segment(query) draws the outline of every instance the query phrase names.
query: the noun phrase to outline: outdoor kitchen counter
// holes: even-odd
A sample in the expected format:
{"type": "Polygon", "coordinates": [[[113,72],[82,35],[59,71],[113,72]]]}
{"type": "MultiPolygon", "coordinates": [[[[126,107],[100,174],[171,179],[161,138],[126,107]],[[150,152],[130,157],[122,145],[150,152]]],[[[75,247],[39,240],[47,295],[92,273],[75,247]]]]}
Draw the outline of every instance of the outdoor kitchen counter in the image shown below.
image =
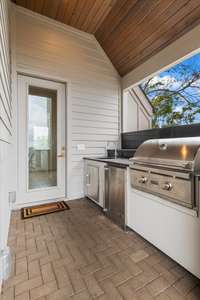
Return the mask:
{"type": "Polygon", "coordinates": [[[109,164],[110,164],[118,166],[129,167],[129,163],[130,163],[129,159],[119,158],[113,159],[115,158],[109,158],[93,157],[84,157],[85,160],[90,160],[102,162],[109,164]]]}

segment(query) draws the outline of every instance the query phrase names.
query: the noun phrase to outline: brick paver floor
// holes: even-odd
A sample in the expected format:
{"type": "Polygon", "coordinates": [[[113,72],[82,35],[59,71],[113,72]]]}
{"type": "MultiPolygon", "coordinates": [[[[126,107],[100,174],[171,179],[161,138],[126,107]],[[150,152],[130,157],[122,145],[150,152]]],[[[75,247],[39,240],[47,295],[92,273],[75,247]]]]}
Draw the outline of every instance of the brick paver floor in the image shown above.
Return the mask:
{"type": "Polygon", "coordinates": [[[7,300],[81,300],[95,299],[104,300],[119,300],[123,299],[132,300],[200,300],[200,281],[133,231],[124,232],[102,215],[99,209],[87,200],[77,200],[69,202],[71,210],[21,221],[19,210],[12,213],[9,237],[9,246],[11,246],[13,261],[11,278],[3,283],[3,294],[0,299],[7,300]]]}

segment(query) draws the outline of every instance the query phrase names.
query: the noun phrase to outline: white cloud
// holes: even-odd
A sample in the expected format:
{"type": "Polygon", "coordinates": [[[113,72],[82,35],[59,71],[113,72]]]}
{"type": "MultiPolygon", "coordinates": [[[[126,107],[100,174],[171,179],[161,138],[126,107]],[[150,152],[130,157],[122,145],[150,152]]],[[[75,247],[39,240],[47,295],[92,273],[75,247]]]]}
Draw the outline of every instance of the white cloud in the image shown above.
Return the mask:
{"type": "Polygon", "coordinates": [[[169,75],[162,76],[162,77],[158,75],[154,76],[151,80],[151,84],[155,84],[159,82],[163,84],[165,86],[170,86],[171,89],[176,89],[181,85],[181,81],[179,81],[173,77],[169,75]]]}
{"type": "Polygon", "coordinates": [[[176,105],[173,110],[175,111],[173,112],[180,112],[181,114],[183,107],[183,105],[176,105]]]}

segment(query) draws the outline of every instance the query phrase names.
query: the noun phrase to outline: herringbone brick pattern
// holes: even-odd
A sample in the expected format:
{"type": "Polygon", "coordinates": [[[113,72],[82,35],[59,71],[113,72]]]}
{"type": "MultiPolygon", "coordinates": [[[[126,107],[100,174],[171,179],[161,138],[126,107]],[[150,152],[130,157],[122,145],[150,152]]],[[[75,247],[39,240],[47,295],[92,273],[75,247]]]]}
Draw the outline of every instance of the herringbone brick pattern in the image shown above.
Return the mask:
{"type": "Polygon", "coordinates": [[[134,232],[125,233],[101,214],[100,210],[87,200],[69,201],[71,210],[21,221],[19,212],[12,212],[9,240],[9,245],[12,249],[13,265],[11,278],[3,284],[2,300],[87,300],[91,299],[108,300],[154,300],[200,300],[200,281],[185,270],[134,232]]]}

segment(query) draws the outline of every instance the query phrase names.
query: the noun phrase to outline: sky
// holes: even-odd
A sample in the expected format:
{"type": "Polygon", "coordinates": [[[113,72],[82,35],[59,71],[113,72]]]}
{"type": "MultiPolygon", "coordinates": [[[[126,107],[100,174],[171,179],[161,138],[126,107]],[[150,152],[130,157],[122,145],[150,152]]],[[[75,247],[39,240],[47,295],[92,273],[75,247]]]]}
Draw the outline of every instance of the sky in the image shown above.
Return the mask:
{"type": "MultiPolygon", "coordinates": [[[[151,81],[151,85],[160,82],[163,84],[159,86],[162,89],[166,87],[171,89],[170,90],[174,91],[178,90],[185,79],[191,79],[193,72],[200,74],[200,53],[195,55],[170,68],[169,69],[158,74],[153,77],[151,81]]],[[[188,88],[183,92],[183,96],[190,100],[194,105],[194,110],[196,107],[200,107],[200,79],[196,81],[194,88],[188,88]]],[[[185,104],[185,100],[181,101],[181,100],[174,104],[174,111],[182,111],[185,104]]],[[[151,90],[146,95],[150,102],[157,94],[151,90]]],[[[194,123],[200,123],[200,113],[197,113],[193,122],[194,123]]],[[[146,81],[140,85],[143,90],[146,81]]]]}
{"type": "Polygon", "coordinates": [[[185,60],[178,64],[163,72],[158,75],[160,78],[165,77],[165,76],[170,74],[172,76],[177,80],[179,80],[181,79],[181,75],[179,71],[180,67],[180,66],[185,65],[187,68],[188,75],[195,71],[196,72],[200,72],[200,53],[197,54],[185,60]]]}

